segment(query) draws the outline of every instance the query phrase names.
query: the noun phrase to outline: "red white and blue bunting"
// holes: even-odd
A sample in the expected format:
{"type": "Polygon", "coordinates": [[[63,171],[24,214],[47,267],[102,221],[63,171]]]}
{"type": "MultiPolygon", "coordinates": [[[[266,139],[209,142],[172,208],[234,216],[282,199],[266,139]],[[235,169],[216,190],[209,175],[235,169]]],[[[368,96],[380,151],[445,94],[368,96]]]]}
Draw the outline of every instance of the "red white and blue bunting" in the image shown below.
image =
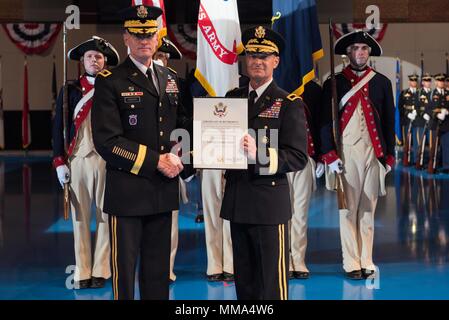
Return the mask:
{"type": "Polygon", "coordinates": [[[355,30],[362,30],[366,32],[379,42],[382,41],[383,38],[385,34],[387,28],[387,24],[386,23],[382,24],[382,23],[379,24],[379,28],[374,28],[370,29],[366,28],[366,24],[360,23],[343,23],[339,24],[333,24],[334,35],[336,39],[340,38],[343,35],[351,32],[355,30]]]}
{"type": "Polygon", "coordinates": [[[58,35],[62,25],[55,23],[9,23],[2,25],[7,35],[14,44],[24,53],[28,55],[44,53],[49,47],[51,47],[58,35]]]}

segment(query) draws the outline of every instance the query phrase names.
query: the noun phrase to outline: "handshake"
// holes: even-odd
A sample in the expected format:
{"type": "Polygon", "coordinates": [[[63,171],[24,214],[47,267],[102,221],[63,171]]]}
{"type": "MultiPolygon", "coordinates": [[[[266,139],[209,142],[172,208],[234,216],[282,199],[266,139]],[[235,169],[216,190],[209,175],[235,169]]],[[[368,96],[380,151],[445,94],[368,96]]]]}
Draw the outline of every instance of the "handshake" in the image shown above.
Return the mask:
{"type": "Polygon", "coordinates": [[[169,178],[173,178],[177,176],[184,168],[180,158],[176,155],[171,153],[160,154],[158,163],[157,168],[163,175],[169,178]]]}

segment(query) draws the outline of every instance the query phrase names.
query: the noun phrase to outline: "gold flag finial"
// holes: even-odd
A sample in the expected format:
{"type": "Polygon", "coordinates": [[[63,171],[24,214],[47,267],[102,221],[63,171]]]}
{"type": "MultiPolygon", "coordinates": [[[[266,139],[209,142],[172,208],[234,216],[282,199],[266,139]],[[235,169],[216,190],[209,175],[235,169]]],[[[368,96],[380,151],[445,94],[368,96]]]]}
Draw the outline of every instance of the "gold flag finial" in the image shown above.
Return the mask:
{"type": "Polygon", "coordinates": [[[271,26],[273,29],[274,22],[279,19],[280,19],[281,15],[282,15],[281,12],[277,11],[275,15],[273,17],[272,15],[271,22],[271,26]]]}

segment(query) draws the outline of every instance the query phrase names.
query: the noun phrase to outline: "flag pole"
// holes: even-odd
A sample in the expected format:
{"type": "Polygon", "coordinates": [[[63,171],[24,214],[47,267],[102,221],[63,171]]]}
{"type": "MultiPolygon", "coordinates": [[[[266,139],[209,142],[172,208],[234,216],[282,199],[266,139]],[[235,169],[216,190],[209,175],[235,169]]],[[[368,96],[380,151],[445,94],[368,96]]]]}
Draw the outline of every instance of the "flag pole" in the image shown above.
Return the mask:
{"type": "Polygon", "coordinates": [[[28,86],[28,81],[27,54],[24,57],[24,94],[23,98],[22,117],[22,147],[24,150],[24,156],[27,157],[28,155],[28,149],[30,142],[31,137],[30,132],[29,109],[28,86]]]}
{"type": "MultiPolygon", "coordinates": [[[[63,28],[63,132],[64,148],[64,152],[66,156],[67,165],[70,172],[70,165],[68,161],[68,106],[68,95],[67,72],[67,31],[66,24],[64,21],[63,28]]],[[[70,203],[69,182],[64,183],[63,202],[64,220],[68,220],[69,218],[70,203]]]]}
{"type": "MultiPolygon", "coordinates": [[[[334,44],[332,24],[332,20],[329,18],[329,24],[330,54],[331,80],[332,96],[331,100],[332,112],[333,134],[337,153],[339,158],[342,159],[341,140],[340,130],[339,126],[338,106],[337,87],[335,73],[334,48],[334,44]]],[[[338,205],[339,210],[347,209],[348,208],[346,200],[342,174],[340,173],[336,173],[336,185],[338,205]]]]}
{"type": "Polygon", "coordinates": [[[3,84],[2,79],[3,81],[2,74],[2,57],[0,54],[0,148],[2,151],[5,147],[5,140],[4,125],[4,121],[3,102],[3,84]]]}

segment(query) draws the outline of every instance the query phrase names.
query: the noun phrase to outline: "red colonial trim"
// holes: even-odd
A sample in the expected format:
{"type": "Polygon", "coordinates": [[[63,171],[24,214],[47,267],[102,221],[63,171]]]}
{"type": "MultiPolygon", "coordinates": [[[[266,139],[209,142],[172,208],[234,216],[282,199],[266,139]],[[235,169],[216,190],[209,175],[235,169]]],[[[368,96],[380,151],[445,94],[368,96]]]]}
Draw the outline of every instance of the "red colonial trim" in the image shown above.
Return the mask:
{"type": "Polygon", "coordinates": [[[395,157],[391,155],[388,155],[386,159],[386,164],[390,166],[392,168],[393,168],[395,160],[395,157]]]}
{"type": "Polygon", "coordinates": [[[307,148],[309,157],[313,157],[314,156],[316,152],[315,151],[312,135],[311,135],[310,131],[307,120],[306,122],[307,137],[308,143],[307,148]]]}
{"type": "Polygon", "coordinates": [[[306,117],[306,122],[305,120],[306,125],[307,139],[308,142],[307,147],[308,154],[311,158],[312,157],[316,154],[312,136],[310,131],[309,120],[310,118],[311,120],[311,114],[307,105],[304,102],[304,109],[306,117]]]}
{"type": "Polygon", "coordinates": [[[53,158],[52,163],[54,168],[56,168],[62,165],[65,165],[65,161],[63,157],[62,156],[58,156],[58,157],[53,158]]]}
{"type": "MultiPolygon", "coordinates": [[[[345,128],[352,116],[354,111],[359,103],[361,104],[365,120],[372,144],[377,158],[381,158],[385,156],[380,139],[374,116],[375,108],[371,103],[369,96],[369,82],[368,82],[350,98],[346,106],[340,121],[341,131],[343,132],[345,128]]],[[[363,79],[372,69],[368,67],[363,74],[359,77],[347,66],[343,71],[344,76],[351,82],[352,88],[363,79]]]]}
{"type": "Polygon", "coordinates": [[[321,156],[321,158],[325,163],[329,165],[330,164],[339,158],[335,150],[333,150],[321,156]]]}
{"type": "MultiPolygon", "coordinates": [[[[81,107],[79,111],[74,120],[75,129],[75,133],[73,138],[69,146],[68,153],[69,157],[72,153],[75,147],[77,138],[78,131],[81,125],[88,115],[91,109],[93,103],[93,99],[91,98],[81,107]]],[[[83,96],[87,94],[90,90],[94,88],[94,85],[90,84],[87,79],[87,78],[84,74],[80,79],[80,83],[82,91],[83,96]]]]}

